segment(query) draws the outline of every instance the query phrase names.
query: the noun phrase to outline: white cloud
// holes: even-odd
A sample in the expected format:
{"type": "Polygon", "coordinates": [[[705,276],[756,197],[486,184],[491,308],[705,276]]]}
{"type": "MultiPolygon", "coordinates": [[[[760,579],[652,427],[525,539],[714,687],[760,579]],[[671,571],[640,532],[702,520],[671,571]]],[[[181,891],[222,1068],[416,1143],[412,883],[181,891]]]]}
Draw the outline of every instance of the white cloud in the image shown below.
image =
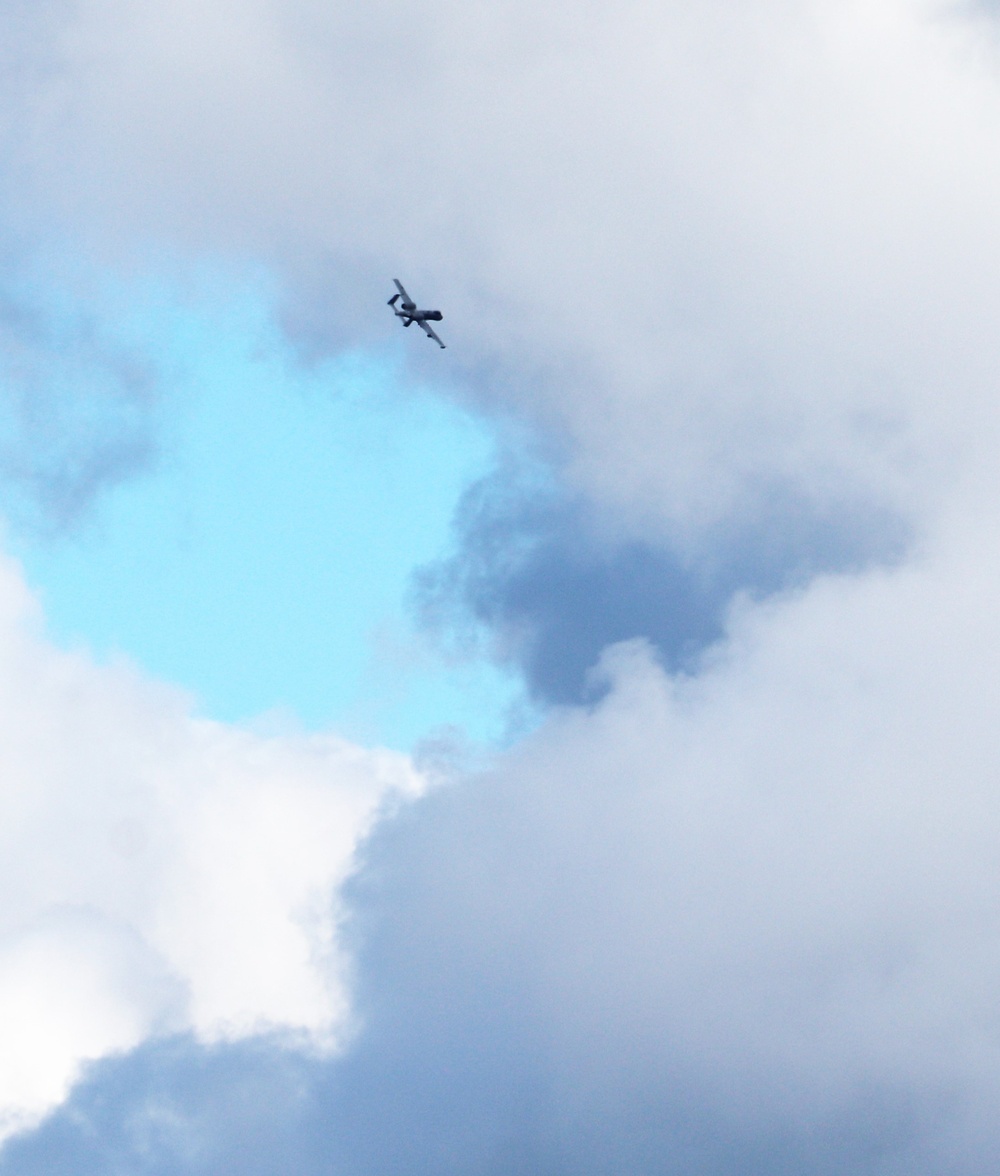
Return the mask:
{"type": "Polygon", "coordinates": [[[511,405],[570,437],[574,479],[636,526],[691,540],[720,518],[761,509],[774,488],[822,502],[870,496],[921,520],[961,460],[993,443],[992,378],[1000,353],[992,326],[1000,294],[995,204],[1000,193],[1000,97],[995,32],[988,18],[942,0],[725,4],[548,5],[443,3],[419,10],[389,1],[364,8],[307,1],[175,4],[166,12],[126,0],[86,0],[59,19],[47,16],[49,69],[28,73],[18,93],[25,115],[11,134],[11,169],[25,198],[10,200],[11,217],[82,234],[112,255],[149,241],[271,258],[293,275],[332,256],[336,283],[355,282],[334,313],[336,338],[371,339],[389,320],[378,311],[379,282],[397,272],[446,307],[453,351],[481,399],[511,405]]]}
{"type": "Polygon", "coordinates": [[[8,560],[0,568],[0,1120],[5,1132],[31,1121],[61,1099],[86,1060],[133,1047],[158,1032],[190,1030],[205,1041],[283,1029],[319,1047],[335,1045],[348,1028],[345,961],[338,945],[339,885],[351,867],[354,850],[382,804],[418,790],[420,780],[404,756],[360,749],[331,736],[264,736],[191,717],[187,698],[123,665],[97,667],[86,654],[58,651],[40,635],[38,613],[14,567],[8,560]]]}

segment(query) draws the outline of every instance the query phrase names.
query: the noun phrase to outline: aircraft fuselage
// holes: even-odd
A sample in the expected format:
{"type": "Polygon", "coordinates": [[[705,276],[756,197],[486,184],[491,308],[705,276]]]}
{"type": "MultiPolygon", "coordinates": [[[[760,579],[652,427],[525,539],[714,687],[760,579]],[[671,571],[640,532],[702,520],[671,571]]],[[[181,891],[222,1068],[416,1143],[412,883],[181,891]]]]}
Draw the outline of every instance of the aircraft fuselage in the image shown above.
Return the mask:
{"type": "Polygon", "coordinates": [[[441,321],[444,315],[438,310],[422,310],[415,307],[408,310],[404,305],[403,309],[395,310],[396,317],[408,318],[414,321],[441,321]]]}

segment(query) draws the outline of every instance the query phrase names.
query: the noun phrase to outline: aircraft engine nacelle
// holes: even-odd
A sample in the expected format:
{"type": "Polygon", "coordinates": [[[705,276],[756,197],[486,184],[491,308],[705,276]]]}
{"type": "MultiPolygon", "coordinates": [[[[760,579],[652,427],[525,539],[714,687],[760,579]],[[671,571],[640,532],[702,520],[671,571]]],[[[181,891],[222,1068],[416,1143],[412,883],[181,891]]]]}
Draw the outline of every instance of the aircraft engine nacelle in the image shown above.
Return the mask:
{"type": "Polygon", "coordinates": [[[443,319],[443,314],[438,310],[434,310],[425,312],[424,316],[427,320],[440,321],[443,319]]]}

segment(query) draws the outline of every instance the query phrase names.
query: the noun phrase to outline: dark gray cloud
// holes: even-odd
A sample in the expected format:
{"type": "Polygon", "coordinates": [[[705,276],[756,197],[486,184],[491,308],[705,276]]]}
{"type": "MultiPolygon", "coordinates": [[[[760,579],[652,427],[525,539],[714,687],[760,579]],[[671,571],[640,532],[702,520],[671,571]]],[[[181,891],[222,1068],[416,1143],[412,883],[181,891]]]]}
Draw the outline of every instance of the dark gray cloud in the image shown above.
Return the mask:
{"type": "Polygon", "coordinates": [[[188,1037],[150,1043],[130,1055],[94,1064],[70,1101],[34,1133],[11,1142],[0,1161],[0,1170],[11,1173],[65,1172],[69,1176],[105,1176],[190,1174],[200,1176],[228,1172],[258,1176],[325,1171],[318,1161],[330,1152],[321,1110],[324,1073],[301,1054],[266,1040],[214,1048],[201,1047],[188,1037]]]}
{"type": "Polygon", "coordinates": [[[704,649],[724,636],[728,608],[738,592],[758,598],[802,586],[818,574],[853,571],[902,559],[908,540],[906,521],[860,503],[814,507],[778,490],[743,504],[747,512],[716,528],[699,552],[686,554],[662,541],[630,539],[599,523],[592,507],[579,498],[571,499],[552,479],[509,464],[465,493],[456,518],[457,552],[450,558],[418,572],[413,596],[424,623],[445,640],[467,641],[523,671],[530,689],[541,701],[562,704],[592,701],[607,688],[591,674],[606,646],[636,638],[646,638],[668,670],[693,672],[704,649]]]}
{"type": "MultiPolygon", "coordinates": [[[[681,1066],[624,1075],[614,1097],[569,1115],[554,1105],[554,1092],[570,1077],[557,1059],[540,1056],[528,1024],[474,1006],[451,1011],[451,1031],[467,1033],[461,1051],[442,1028],[439,1001],[451,1001],[454,993],[435,985],[412,1012],[424,1017],[425,1032],[380,1049],[367,1045],[343,1063],[315,1061],[275,1041],[204,1047],[188,1038],[150,1044],[130,1055],[96,1064],[68,1102],[37,1131],[9,1143],[0,1162],[4,1176],[194,1176],[236,1172],[252,1176],[375,1176],[388,1170],[423,1176],[571,1175],[602,1176],[623,1170],[662,1176],[681,1170],[706,1176],[825,1176],[848,1171],[864,1175],[921,1170],[918,1151],[941,1115],[940,1104],[915,1100],[903,1090],[859,1089],[854,1100],[832,1111],[824,1122],[740,1124],[721,1101],[702,1096],[696,1076],[685,1075],[681,1066]]],[[[483,993],[496,996],[497,980],[483,977],[483,993]]]]}

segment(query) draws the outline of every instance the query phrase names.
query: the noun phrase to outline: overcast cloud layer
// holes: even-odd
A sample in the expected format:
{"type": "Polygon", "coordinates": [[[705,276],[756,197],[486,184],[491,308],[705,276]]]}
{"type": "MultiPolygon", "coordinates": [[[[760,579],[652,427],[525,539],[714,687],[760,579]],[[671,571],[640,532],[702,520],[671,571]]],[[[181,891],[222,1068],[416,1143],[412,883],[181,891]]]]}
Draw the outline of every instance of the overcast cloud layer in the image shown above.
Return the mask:
{"type": "MultiPolygon", "coordinates": [[[[286,326],[308,357],[381,338],[384,285],[394,275],[446,310],[447,353],[412,346],[416,371],[504,422],[550,462],[567,511],[479,513],[463,530],[450,572],[461,603],[525,669],[538,695],[567,704],[481,776],[463,777],[378,821],[360,859],[354,853],[385,790],[416,789],[409,765],[327,740],[267,741],[189,719],[176,698],[124,671],[103,671],[21,635],[13,572],[0,678],[10,682],[3,755],[13,765],[3,901],[9,1010],[53,984],[46,1011],[73,1000],[57,1039],[14,1038],[10,1058],[55,1057],[42,1078],[14,1064],[0,1078],[10,1116],[35,1113],[61,1099],[80,1062],[174,1031],[194,1034],[99,1069],[48,1128],[7,1153],[8,1171],[80,1170],[107,1171],[107,1144],[128,1172],[220,1171],[240,1155],[221,1099],[191,1100],[196,1085],[302,1083],[287,1119],[307,1122],[302,1162],[321,1172],[758,1172],[989,1173],[996,1167],[1000,970],[999,593],[1000,54],[989,7],[913,0],[564,4],[334,5],[307,0],[144,4],[90,0],[3,12],[14,53],[6,84],[7,234],[63,241],[120,270],[221,255],[274,267],[287,291],[286,326]],[[292,1028],[324,1040],[346,1023],[358,1031],[337,1060],[291,1064],[276,1050],[204,1054],[198,1039],[292,1028]],[[321,962],[339,910],[348,910],[355,1020],[346,1015],[342,973],[321,962]],[[584,706],[587,665],[621,636],[638,639],[604,651],[605,697],[584,706]],[[562,602],[580,623],[565,625],[550,586],[577,563],[562,602]],[[596,584],[611,584],[598,619],[582,624],[596,584]],[[120,819],[122,852],[90,854],[120,819]],[[147,1114],[171,1136],[122,1132],[147,1114]],[[775,555],[759,573],[759,535],[775,555]],[[649,582],[634,586],[637,550],[649,582]]],[[[286,1171],[284,1119],[254,1156],[258,1171],[286,1171]]]]}

